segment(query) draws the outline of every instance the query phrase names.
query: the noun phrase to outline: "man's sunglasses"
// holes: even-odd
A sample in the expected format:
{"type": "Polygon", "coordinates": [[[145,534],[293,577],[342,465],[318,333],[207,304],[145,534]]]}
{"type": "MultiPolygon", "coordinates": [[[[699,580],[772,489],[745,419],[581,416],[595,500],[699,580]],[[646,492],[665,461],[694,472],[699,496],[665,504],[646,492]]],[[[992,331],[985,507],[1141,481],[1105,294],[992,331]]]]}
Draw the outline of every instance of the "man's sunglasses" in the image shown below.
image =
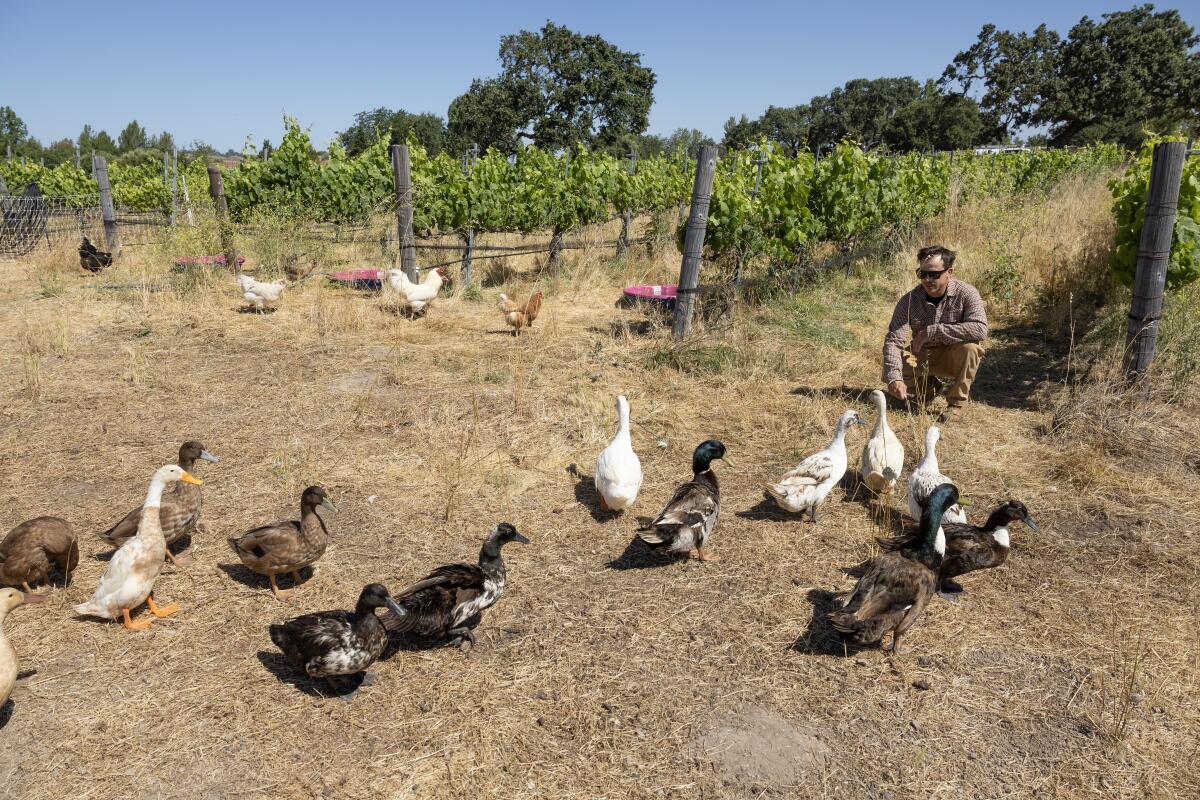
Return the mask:
{"type": "Polygon", "coordinates": [[[936,270],[931,271],[927,270],[919,269],[915,272],[919,278],[923,280],[936,280],[950,269],[936,270]]]}

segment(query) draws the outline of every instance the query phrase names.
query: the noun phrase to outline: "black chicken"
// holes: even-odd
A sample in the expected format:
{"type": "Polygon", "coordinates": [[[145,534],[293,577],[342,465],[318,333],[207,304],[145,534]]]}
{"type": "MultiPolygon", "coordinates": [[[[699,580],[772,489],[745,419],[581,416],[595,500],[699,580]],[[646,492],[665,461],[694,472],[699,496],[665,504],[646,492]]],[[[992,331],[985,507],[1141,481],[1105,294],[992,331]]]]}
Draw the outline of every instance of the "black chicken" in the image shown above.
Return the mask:
{"type": "Polygon", "coordinates": [[[111,253],[98,250],[85,236],[78,250],[80,258],[80,264],[82,268],[94,274],[111,265],[113,259],[111,253]]]}

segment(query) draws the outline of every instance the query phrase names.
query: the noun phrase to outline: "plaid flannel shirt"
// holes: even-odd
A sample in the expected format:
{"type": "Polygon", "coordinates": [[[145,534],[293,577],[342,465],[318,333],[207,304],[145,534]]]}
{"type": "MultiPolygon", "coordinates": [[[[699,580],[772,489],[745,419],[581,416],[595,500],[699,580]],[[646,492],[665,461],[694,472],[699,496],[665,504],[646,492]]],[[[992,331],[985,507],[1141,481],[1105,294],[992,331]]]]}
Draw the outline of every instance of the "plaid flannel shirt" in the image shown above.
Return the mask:
{"type": "Polygon", "coordinates": [[[965,342],[981,342],[987,337],[988,325],[984,304],[978,291],[972,286],[955,278],[951,278],[944,298],[936,306],[930,302],[922,287],[917,286],[901,298],[895,307],[883,347],[883,376],[885,384],[902,379],[903,352],[909,333],[924,329],[927,333],[927,346],[942,346],[965,342]]]}

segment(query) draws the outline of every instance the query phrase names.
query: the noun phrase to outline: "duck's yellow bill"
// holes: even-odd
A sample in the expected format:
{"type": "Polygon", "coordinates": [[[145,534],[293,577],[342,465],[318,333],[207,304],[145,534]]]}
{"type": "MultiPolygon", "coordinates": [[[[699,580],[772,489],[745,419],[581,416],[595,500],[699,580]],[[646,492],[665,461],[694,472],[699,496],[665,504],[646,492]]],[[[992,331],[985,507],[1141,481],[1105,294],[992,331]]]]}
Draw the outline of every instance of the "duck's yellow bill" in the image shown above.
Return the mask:
{"type": "Polygon", "coordinates": [[[180,478],[181,481],[198,486],[203,484],[202,480],[197,478],[189,473],[185,471],[180,478]]]}

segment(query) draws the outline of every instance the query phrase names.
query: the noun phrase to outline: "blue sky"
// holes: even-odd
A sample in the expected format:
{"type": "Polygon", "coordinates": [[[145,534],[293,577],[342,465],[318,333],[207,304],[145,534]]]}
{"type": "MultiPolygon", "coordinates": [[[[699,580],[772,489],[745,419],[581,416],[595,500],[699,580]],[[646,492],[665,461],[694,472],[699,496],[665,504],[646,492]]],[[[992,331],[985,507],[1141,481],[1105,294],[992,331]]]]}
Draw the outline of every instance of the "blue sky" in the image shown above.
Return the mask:
{"type": "MultiPolygon", "coordinates": [[[[1031,30],[1043,21],[1063,35],[1083,16],[1131,8],[1133,0],[1118,4],[1016,0],[983,4],[958,2],[718,3],[605,2],[576,5],[527,1],[434,3],[224,2],[36,2],[0,0],[0,105],[11,105],[43,143],[77,135],[85,122],[115,135],[134,117],[153,133],[167,129],[183,144],[199,138],[221,149],[240,149],[246,137],[279,139],[284,112],[298,117],[321,147],[359,111],[380,106],[445,114],[450,100],[467,89],[472,78],[496,75],[499,38],[505,33],[538,28],[549,18],[580,32],[599,34],[624,49],[639,52],[658,77],[649,132],[666,134],[679,127],[696,127],[719,139],[726,118],[744,113],[756,117],[769,105],[795,105],[853,78],[910,75],[919,80],[938,76],[957,52],[970,46],[985,22],[1011,30],[1031,30]]],[[[1178,8],[1191,25],[1200,27],[1200,0],[1157,6],[1178,8]]]]}

